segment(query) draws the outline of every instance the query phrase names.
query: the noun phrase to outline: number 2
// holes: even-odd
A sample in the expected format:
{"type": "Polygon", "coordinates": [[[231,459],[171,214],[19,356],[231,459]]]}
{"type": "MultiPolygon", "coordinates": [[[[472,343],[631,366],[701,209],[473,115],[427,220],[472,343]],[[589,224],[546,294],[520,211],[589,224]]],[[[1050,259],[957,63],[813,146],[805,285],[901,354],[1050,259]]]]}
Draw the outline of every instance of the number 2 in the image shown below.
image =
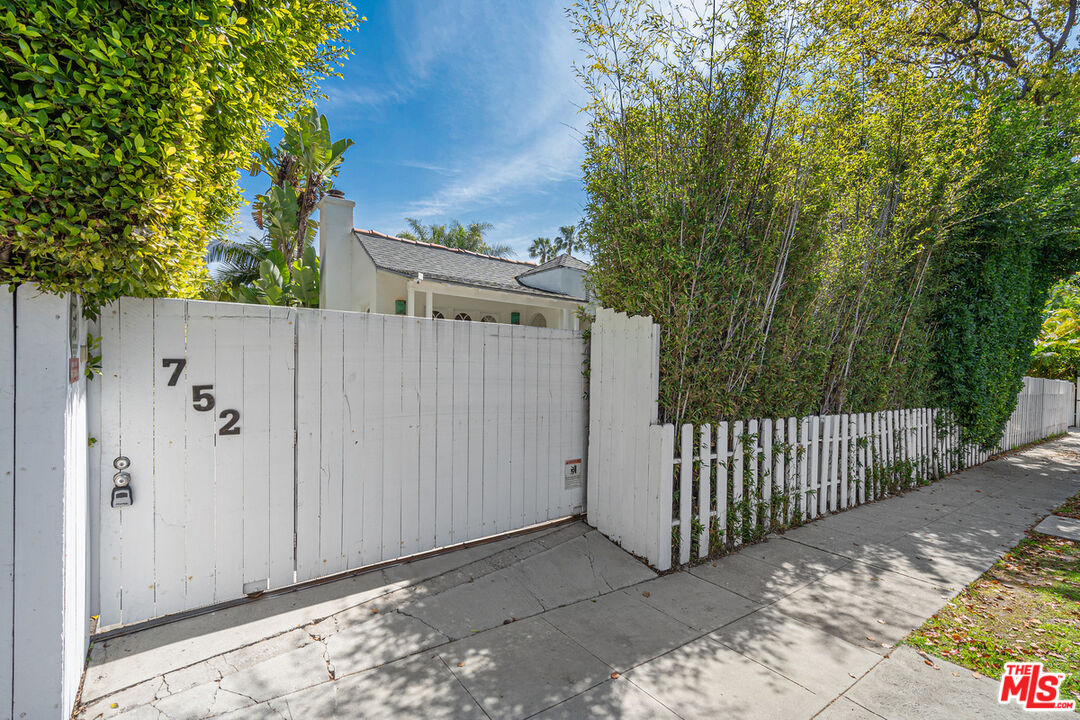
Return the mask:
{"type": "Polygon", "coordinates": [[[226,424],[220,428],[218,435],[239,435],[241,430],[236,424],[240,417],[239,411],[234,409],[225,409],[219,414],[219,418],[224,419],[228,418],[226,424]]]}

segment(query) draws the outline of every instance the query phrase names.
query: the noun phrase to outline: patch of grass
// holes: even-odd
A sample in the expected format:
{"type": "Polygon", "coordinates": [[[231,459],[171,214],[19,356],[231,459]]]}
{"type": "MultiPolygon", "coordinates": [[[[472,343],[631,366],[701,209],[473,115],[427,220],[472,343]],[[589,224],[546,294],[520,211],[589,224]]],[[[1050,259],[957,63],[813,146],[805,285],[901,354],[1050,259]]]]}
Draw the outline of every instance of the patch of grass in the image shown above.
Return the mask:
{"type": "Polygon", "coordinates": [[[1078,519],[1080,519],[1080,493],[1067,501],[1057,510],[1055,512],[1056,514],[1078,519]]]}
{"type": "MultiPolygon", "coordinates": [[[[1080,709],[1080,543],[1029,532],[1028,537],[906,639],[907,643],[928,653],[996,679],[1000,678],[1006,661],[1041,661],[1047,670],[1067,674],[1062,687],[1062,698],[1075,698],[1080,709]]],[[[1063,506],[1080,514],[1079,494],[1063,506]]]]}

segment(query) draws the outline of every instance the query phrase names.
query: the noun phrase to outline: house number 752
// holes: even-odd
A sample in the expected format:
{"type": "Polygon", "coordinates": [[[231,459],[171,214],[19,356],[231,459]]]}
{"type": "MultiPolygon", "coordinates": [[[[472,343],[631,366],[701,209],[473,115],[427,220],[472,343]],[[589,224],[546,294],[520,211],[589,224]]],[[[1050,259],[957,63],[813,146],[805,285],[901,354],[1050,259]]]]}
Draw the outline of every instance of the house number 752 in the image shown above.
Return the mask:
{"type": "MultiPolygon", "coordinates": [[[[215,395],[211,392],[214,386],[210,384],[192,386],[192,407],[198,412],[208,412],[214,409],[216,404],[215,395]]],[[[218,417],[226,421],[224,425],[219,429],[218,434],[223,436],[230,435],[240,435],[241,427],[237,424],[240,418],[240,412],[235,409],[225,409],[220,412],[218,417]]],[[[181,375],[186,365],[186,358],[166,358],[162,360],[162,368],[173,367],[173,371],[168,381],[168,386],[175,386],[181,375]]]]}

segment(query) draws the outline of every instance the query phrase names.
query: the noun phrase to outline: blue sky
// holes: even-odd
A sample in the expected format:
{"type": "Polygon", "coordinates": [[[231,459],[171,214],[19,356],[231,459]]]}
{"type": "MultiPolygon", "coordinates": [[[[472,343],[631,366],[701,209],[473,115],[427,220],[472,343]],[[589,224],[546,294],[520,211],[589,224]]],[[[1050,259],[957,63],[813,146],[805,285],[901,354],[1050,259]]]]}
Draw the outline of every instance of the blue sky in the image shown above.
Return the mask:
{"type": "MultiPolygon", "coordinates": [[[[488,240],[512,245],[520,259],[528,259],[527,246],[537,236],[553,237],[561,226],[580,221],[585,200],[581,182],[582,134],[586,120],[577,110],[588,100],[571,67],[581,57],[560,2],[458,0],[438,3],[432,0],[367,2],[352,0],[367,21],[347,36],[354,52],[341,69],[343,77],[324,81],[319,110],[327,116],[333,137],[354,139],[336,184],[356,204],[355,225],[394,234],[406,228],[405,216],[420,218],[425,223],[486,221],[494,224],[488,240]]],[[[267,177],[252,178],[242,172],[241,182],[248,200],[267,185],[267,177]]],[[[242,235],[255,232],[248,207],[241,210],[242,235]]]]}

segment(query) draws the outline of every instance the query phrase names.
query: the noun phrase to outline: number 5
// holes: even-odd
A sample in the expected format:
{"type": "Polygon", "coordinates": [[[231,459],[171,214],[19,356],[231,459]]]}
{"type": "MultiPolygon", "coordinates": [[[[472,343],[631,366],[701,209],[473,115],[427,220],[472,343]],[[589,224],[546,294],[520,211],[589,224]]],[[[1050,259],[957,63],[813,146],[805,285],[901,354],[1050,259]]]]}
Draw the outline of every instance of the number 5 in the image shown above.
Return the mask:
{"type": "Polygon", "coordinates": [[[215,405],[215,399],[212,393],[207,391],[214,389],[212,384],[210,385],[196,385],[192,386],[192,392],[193,408],[197,411],[204,412],[212,410],[215,405]]]}

